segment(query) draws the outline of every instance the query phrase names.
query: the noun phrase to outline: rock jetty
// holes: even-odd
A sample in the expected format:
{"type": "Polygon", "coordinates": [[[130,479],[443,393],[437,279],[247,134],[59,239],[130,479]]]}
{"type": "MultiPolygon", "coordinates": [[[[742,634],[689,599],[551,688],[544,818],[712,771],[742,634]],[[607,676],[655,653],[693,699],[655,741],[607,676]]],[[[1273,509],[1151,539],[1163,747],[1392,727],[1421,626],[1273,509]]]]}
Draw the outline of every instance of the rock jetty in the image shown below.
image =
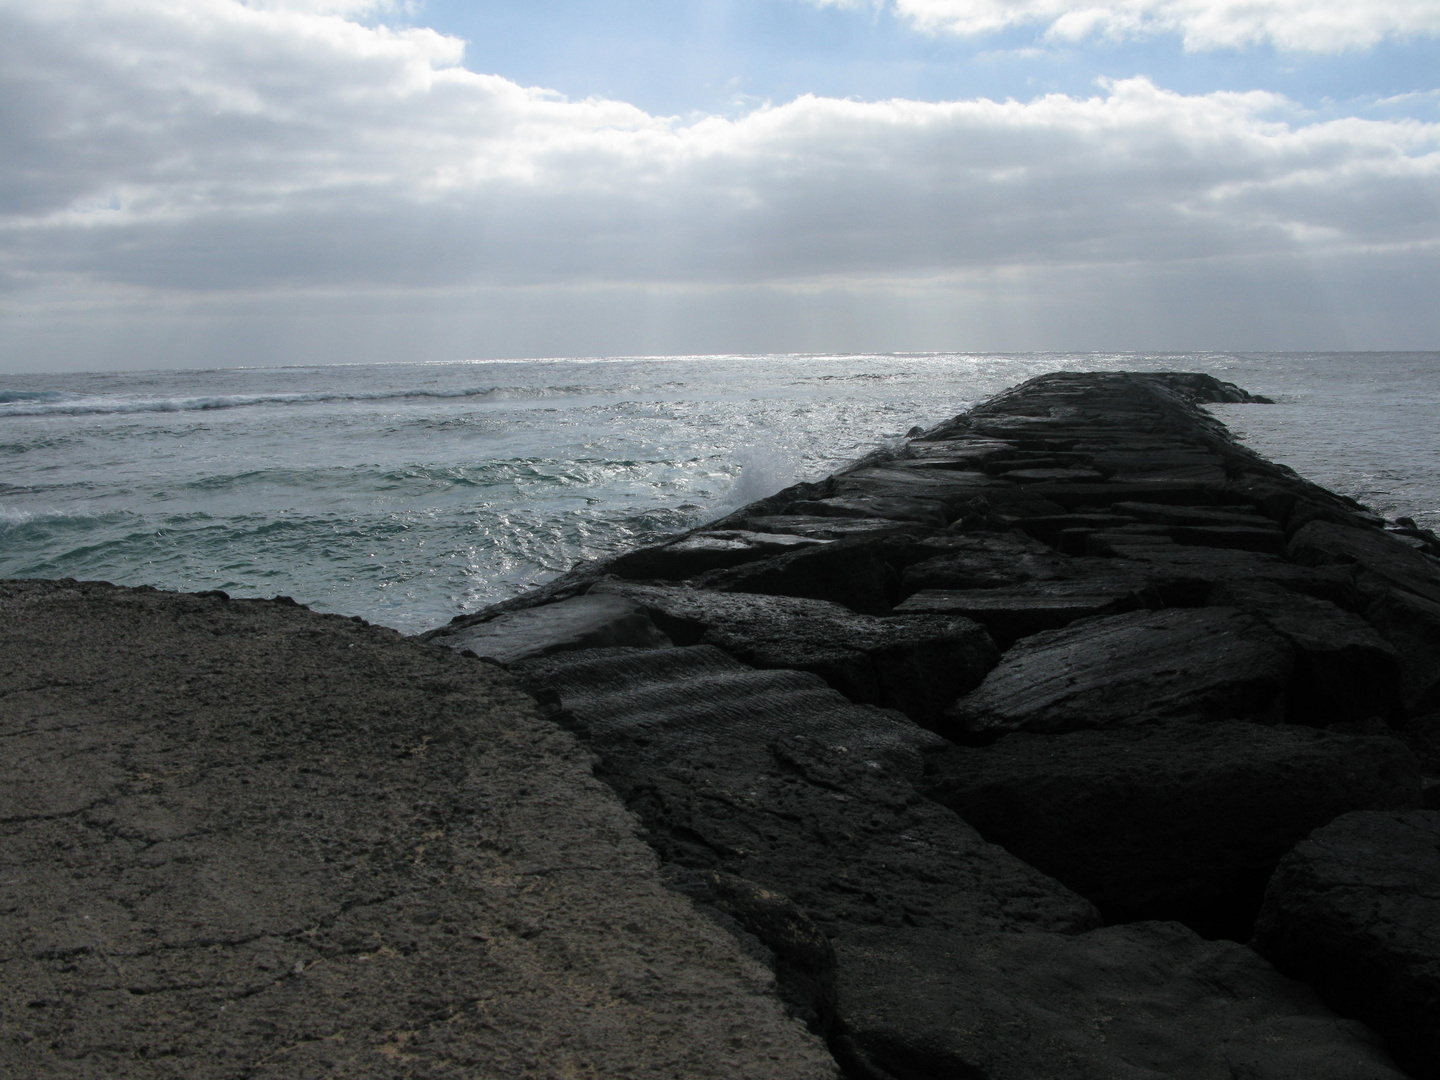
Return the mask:
{"type": "Polygon", "coordinates": [[[1203,405],[1261,400],[1204,374],[1044,375],[817,483],[801,483],[685,535],[576,569],[543,587],[424,635],[429,642],[502,666],[595,756],[595,773],[639,820],[666,882],[770,969],[784,1007],[825,1041],[844,1075],[855,1080],[1140,1080],[1144,1078],[1358,1080],[1440,1076],[1440,541],[1409,521],[1389,522],[1238,445],[1203,405]]]}

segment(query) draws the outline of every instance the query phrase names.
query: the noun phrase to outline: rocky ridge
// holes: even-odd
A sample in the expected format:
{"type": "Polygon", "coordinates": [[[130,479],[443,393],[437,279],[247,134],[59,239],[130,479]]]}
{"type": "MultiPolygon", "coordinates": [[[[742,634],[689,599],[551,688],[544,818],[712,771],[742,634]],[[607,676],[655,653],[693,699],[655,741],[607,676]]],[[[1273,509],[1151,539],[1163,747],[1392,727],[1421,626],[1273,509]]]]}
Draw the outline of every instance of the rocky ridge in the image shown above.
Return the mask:
{"type": "Polygon", "coordinates": [[[596,772],[638,817],[668,881],[772,968],[789,1011],[823,1036],[847,1077],[875,1080],[1195,1077],[1330,1080],[1439,1075],[1440,901],[1431,864],[1440,835],[1440,541],[1406,521],[1391,523],[1238,445],[1202,405],[1258,400],[1207,375],[1069,374],[1044,375],[817,483],[801,483],[675,539],[578,568],[539,589],[426,634],[431,642],[502,664],[597,756],[596,772]]]}

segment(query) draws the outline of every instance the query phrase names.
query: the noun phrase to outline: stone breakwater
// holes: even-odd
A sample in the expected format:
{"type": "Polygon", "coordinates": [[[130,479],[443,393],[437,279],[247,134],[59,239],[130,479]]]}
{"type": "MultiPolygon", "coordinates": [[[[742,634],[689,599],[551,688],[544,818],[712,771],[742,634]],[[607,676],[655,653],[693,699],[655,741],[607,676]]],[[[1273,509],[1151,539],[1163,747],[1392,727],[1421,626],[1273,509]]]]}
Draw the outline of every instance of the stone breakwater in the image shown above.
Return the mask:
{"type": "Polygon", "coordinates": [[[1342,1080],[1440,1076],[1440,652],[1440,541],[1407,522],[1388,522],[1239,446],[1202,405],[1257,399],[1204,375],[1059,374],[1037,378],[821,482],[799,484],[671,541],[577,568],[543,588],[425,635],[433,643],[501,664],[596,756],[595,772],[639,819],[668,883],[772,970],[784,1005],[826,1041],[846,1076],[868,1080],[1209,1077],[1342,1080]]]}

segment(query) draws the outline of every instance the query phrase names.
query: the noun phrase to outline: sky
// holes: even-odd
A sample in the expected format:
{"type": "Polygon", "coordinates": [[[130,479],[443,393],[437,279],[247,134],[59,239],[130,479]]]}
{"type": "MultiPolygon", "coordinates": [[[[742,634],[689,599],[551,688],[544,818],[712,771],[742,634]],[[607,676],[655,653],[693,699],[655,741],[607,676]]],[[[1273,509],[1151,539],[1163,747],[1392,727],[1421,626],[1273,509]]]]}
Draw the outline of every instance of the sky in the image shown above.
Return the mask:
{"type": "Polygon", "coordinates": [[[412,0],[0,0],[0,372],[729,352],[1440,349],[1440,0],[531,0],[525,3],[412,0]]]}

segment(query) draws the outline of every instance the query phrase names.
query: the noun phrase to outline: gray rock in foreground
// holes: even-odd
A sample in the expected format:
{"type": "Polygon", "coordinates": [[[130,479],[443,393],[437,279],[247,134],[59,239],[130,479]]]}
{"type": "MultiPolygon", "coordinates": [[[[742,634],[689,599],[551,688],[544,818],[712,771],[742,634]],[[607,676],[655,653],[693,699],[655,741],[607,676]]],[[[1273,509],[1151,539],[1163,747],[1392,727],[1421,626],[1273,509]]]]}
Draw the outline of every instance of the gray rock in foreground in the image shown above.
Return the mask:
{"type": "Polygon", "coordinates": [[[1366,1021],[1388,1037],[1396,1057],[1419,1078],[1440,1078],[1440,810],[1414,810],[1394,813],[1360,812],[1345,815],[1315,832],[1284,858],[1270,883],[1255,933],[1254,946],[1283,970],[1311,982],[1334,1009],[1366,1021]]]}
{"type": "Polygon", "coordinates": [[[1186,723],[1172,722],[1103,731],[1083,731],[1057,737],[1012,733],[987,748],[955,747],[928,757],[924,793],[951,808],[986,837],[1095,902],[1108,921],[1179,920],[1208,937],[1248,938],[1267,881],[1282,856],[1314,829],[1356,809],[1411,809],[1421,805],[1419,764],[1403,744],[1392,738],[1349,737],[1296,726],[1263,726],[1245,722],[1186,723]]]}
{"type": "Polygon", "coordinates": [[[946,945],[883,927],[862,931],[836,942],[842,976],[836,993],[852,1024],[841,1053],[854,1075],[882,1080],[906,1076],[1037,1080],[1404,1080],[1385,1052],[1361,1024],[1336,1019],[1307,986],[1282,977],[1249,949],[1231,942],[1208,942],[1175,923],[1138,923],[1069,936],[1044,933],[998,935],[982,940],[953,940],[946,945]],[[901,985],[909,990],[904,996],[888,991],[901,985]]]}
{"type": "Polygon", "coordinates": [[[61,582],[0,582],[0,726],[7,750],[0,771],[0,1076],[34,1078],[436,1078],[485,1076],[832,1077],[835,1065],[821,1044],[780,1011],[769,972],[740,952],[733,938],[660,883],[653,854],[635,837],[633,820],[590,772],[590,754],[545,720],[496,668],[362,624],[289,605],[61,582]]]}

